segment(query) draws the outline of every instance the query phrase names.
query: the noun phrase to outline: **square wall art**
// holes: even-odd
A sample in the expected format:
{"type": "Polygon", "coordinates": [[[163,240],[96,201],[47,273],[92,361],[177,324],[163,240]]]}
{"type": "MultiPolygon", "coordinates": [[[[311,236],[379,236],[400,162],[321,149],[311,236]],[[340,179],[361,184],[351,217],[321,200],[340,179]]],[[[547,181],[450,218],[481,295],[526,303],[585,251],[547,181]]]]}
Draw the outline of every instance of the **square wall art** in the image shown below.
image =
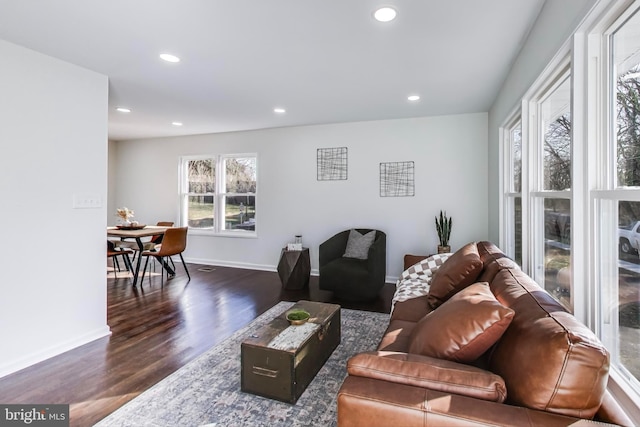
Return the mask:
{"type": "Polygon", "coordinates": [[[348,154],[347,147],[340,147],[336,148],[323,148],[317,149],[317,180],[347,180],[348,162],[348,154]]]}
{"type": "Polygon", "coordinates": [[[411,197],[415,195],[414,168],[414,161],[408,161],[406,162],[396,162],[380,163],[380,197],[411,197]]]}

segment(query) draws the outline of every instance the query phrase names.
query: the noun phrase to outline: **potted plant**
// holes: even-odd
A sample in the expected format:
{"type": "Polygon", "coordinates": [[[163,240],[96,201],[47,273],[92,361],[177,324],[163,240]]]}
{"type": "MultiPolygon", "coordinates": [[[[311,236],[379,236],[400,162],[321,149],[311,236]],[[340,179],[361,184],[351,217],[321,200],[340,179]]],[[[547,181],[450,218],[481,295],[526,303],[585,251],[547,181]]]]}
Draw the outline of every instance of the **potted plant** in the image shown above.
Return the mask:
{"type": "Polygon", "coordinates": [[[287,312],[286,317],[290,324],[295,325],[300,325],[306,323],[310,317],[310,313],[302,309],[295,309],[287,312]]]}
{"type": "Polygon", "coordinates": [[[451,251],[449,244],[449,240],[451,232],[452,222],[452,217],[447,217],[446,213],[441,210],[440,215],[435,217],[436,228],[440,244],[438,246],[438,253],[447,253],[451,251]]]}

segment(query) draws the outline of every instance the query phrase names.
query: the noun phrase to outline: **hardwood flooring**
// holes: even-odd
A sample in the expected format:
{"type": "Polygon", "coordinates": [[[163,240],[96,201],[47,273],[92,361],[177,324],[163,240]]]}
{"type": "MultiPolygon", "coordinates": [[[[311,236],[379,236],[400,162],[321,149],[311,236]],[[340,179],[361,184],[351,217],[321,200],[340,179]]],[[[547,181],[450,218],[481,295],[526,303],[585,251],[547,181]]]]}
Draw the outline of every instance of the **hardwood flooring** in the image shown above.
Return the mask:
{"type": "Polygon", "coordinates": [[[318,290],[317,277],[312,277],[309,289],[298,291],[283,291],[277,273],[224,267],[216,267],[188,264],[192,279],[189,283],[181,265],[177,264],[177,275],[162,286],[158,275],[134,289],[124,273],[118,273],[118,279],[110,277],[107,281],[108,293],[108,323],[113,334],[0,379],[0,403],[45,404],[70,404],[71,426],[91,426],[121,406],[247,324],[253,319],[280,301],[296,301],[302,299],[339,303],[345,308],[384,312],[389,312],[395,286],[386,284],[377,300],[367,303],[352,304],[333,300],[331,293],[318,290]]]}

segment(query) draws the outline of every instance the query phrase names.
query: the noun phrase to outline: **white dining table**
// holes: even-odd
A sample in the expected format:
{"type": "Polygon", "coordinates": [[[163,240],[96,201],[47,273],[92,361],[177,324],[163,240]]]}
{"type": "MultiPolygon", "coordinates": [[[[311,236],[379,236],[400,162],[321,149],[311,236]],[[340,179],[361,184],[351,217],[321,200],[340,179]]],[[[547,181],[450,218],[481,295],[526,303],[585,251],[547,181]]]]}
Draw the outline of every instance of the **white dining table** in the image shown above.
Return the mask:
{"type": "MultiPolygon", "coordinates": [[[[112,226],[114,227],[107,227],[107,237],[118,237],[122,240],[132,239],[136,241],[140,254],[144,249],[144,242],[141,238],[159,235],[164,235],[165,231],[172,227],[154,226],[149,225],[142,228],[122,227],[112,226]]],[[[141,256],[138,256],[136,267],[134,273],[133,286],[136,287],[141,263],[141,256]]],[[[175,274],[174,270],[165,262],[161,263],[170,275],[175,274]]]]}

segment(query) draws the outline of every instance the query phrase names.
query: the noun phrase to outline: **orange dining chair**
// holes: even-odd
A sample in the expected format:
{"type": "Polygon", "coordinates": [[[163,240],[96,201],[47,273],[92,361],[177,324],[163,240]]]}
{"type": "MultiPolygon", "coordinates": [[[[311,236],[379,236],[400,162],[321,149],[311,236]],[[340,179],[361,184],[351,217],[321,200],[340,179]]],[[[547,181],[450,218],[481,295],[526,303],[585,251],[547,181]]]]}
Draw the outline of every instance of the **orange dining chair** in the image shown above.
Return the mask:
{"type": "MultiPolygon", "coordinates": [[[[149,261],[149,257],[153,257],[160,260],[164,268],[164,259],[175,255],[179,255],[185,270],[190,281],[190,275],[182,254],[182,253],[186,248],[188,227],[178,227],[176,228],[168,228],[165,233],[161,245],[157,246],[158,250],[145,250],[139,255],[147,257],[144,267],[142,277],[140,283],[143,283],[147,267],[149,261]]],[[[164,271],[162,271],[162,284],[164,279],[164,271]]]]}
{"type": "Polygon", "coordinates": [[[129,256],[131,254],[135,254],[133,250],[126,248],[116,249],[113,241],[107,240],[107,258],[112,258],[115,278],[117,279],[117,271],[120,271],[120,267],[116,257],[121,256],[128,271],[132,272],[133,268],[129,256]]]}

